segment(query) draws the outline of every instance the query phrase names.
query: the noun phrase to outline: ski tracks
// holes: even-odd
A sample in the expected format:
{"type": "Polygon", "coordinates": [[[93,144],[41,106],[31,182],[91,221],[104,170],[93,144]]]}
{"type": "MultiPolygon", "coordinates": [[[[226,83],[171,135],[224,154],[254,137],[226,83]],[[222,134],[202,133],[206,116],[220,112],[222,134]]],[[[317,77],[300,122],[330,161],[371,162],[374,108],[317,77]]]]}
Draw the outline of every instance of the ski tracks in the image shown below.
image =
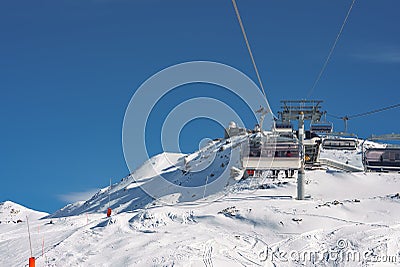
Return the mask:
{"type": "Polygon", "coordinates": [[[213,267],[212,256],[213,247],[212,245],[212,241],[210,241],[205,244],[205,246],[203,256],[203,262],[206,267],[213,267]]]}

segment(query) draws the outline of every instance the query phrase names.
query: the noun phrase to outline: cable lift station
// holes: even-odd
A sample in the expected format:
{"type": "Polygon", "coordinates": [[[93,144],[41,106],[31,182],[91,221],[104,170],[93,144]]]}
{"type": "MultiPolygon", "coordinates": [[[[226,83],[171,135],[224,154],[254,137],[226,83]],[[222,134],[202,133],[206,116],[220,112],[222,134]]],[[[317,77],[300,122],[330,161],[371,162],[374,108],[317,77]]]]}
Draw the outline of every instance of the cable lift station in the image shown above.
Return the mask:
{"type": "MultiPolygon", "coordinates": [[[[249,139],[249,143],[242,147],[242,165],[246,170],[248,176],[259,177],[267,177],[265,176],[277,177],[282,170],[287,177],[293,177],[296,170],[297,172],[297,197],[299,200],[304,199],[304,193],[305,167],[306,163],[317,162],[320,140],[315,133],[312,137],[317,137],[317,141],[310,137],[310,131],[307,137],[304,125],[306,121],[311,121],[311,127],[318,124],[319,126],[318,131],[331,132],[332,128],[330,123],[328,128],[322,128],[321,119],[324,113],[321,109],[322,100],[283,100],[281,110],[270,131],[264,131],[261,127],[254,130],[254,134],[249,139]],[[298,128],[295,132],[291,123],[297,121],[298,128]]],[[[260,120],[262,122],[262,114],[260,120]]]]}
{"type": "MultiPolygon", "coordinates": [[[[312,86],[305,99],[301,100],[281,100],[281,110],[277,112],[278,116],[274,121],[271,130],[263,130],[263,122],[266,111],[262,108],[256,112],[260,117],[260,123],[254,130],[232,127],[228,127],[225,132],[225,139],[235,135],[249,134],[248,140],[241,148],[241,161],[245,177],[277,177],[283,172],[286,178],[292,178],[297,171],[297,199],[302,201],[305,197],[304,191],[305,169],[333,168],[341,171],[350,172],[381,171],[400,171],[400,146],[379,145],[374,141],[381,140],[400,140],[400,135],[395,135],[375,137],[365,140],[359,139],[356,135],[347,133],[349,120],[400,107],[400,103],[390,106],[353,115],[337,116],[329,114],[321,108],[322,100],[309,100],[324,72],[331,58],[356,1],[352,0],[335,40],[312,86]],[[344,132],[333,132],[333,124],[326,119],[327,115],[344,122],[344,132]],[[305,122],[310,122],[309,130],[305,130],[305,122]],[[293,130],[293,122],[297,123],[297,130],[293,130]]],[[[267,99],[265,91],[236,2],[236,0],[232,0],[235,12],[260,88],[266,100],[267,99]]]]}
{"type": "MultiPolygon", "coordinates": [[[[226,129],[226,138],[237,135],[249,134],[248,142],[244,142],[241,149],[241,158],[242,166],[245,171],[245,177],[264,178],[277,178],[283,173],[285,178],[294,178],[297,171],[297,199],[302,201],[305,197],[304,191],[305,175],[305,169],[327,169],[331,168],[346,172],[387,171],[400,171],[400,146],[385,144],[379,145],[378,141],[400,141],[400,134],[373,136],[364,140],[359,138],[354,134],[342,132],[333,132],[333,123],[326,121],[326,111],[322,110],[322,100],[281,100],[281,109],[270,130],[264,130],[258,126],[253,130],[237,129],[235,125],[226,129]],[[308,121],[310,126],[307,131],[304,127],[308,121]],[[293,128],[293,122],[297,123],[297,129],[293,128]]],[[[259,112],[261,123],[263,120],[263,112],[259,112]]]]}

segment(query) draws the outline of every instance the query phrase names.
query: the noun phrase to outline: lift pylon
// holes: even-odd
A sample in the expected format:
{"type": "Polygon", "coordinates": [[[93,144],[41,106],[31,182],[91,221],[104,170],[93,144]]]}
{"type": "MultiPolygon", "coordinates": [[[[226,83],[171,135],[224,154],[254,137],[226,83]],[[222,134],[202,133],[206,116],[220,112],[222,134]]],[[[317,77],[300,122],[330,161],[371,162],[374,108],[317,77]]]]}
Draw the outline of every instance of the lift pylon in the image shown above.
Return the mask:
{"type": "Polygon", "coordinates": [[[281,100],[281,109],[283,110],[278,112],[280,120],[284,122],[298,121],[299,144],[300,146],[301,161],[300,168],[298,172],[297,187],[297,200],[304,200],[304,185],[305,173],[304,169],[305,165],[305,156],[304,137],[305,139],[304,121],[308,120],[312,123],[319,122],[324,113],[321,109],[322,100],[281,100]]]}

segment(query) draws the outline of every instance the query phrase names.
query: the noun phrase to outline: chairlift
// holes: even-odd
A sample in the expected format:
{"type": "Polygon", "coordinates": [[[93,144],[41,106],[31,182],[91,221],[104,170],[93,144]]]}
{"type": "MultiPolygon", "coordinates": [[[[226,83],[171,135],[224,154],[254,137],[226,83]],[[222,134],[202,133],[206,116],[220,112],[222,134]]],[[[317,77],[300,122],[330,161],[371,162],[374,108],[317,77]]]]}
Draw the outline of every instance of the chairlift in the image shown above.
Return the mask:
{"type": "Polygon", "coordinates": [[[348,136],[344,134],[338,133],[334,134],[328,134],[322,141],[322,147],[323,149],[332,150],[357,150],[358,144],[358,138],[353,135],[348,136]]]}
{"type": "Polygon", "coordinates": [[[246,169],[247,176],[261,177],[266,172],[272,171],[272,173],[277,173],[280,171],[284,171],[290,177],[294,176],[294,171],[300,169],[300,147],[297,138],[292,134],[292,138],[284,137],[280,135],[275,135],[271,133],[266,136],[259,136],[251,137],[248,143],[243,145],[241,159],[243,168],[246,169]]]}
{"type": "Polygon", "coordinates": [[[321,134],[328,134],[333,132],[333,124],[329,122],[320,122],[316,123],[312,123],[310,127],[310,131],[314,133],[321,134]]]}
{"type": "Polygon", "coordinates": [[[312,121],[310,127],[310,132],[320,134],[329,134],[333,132],[333,123],[326,120],[326,112],[324,112],[325,117],[324,120],[325,121],[312,121]]]}
{"type": "Polygon", "coordinates": [[[293,132],[293,126],[291,122],[287,121],[275,121],[275,125],[274,130],[277,132],[293,132]]]}
{"type": "Polygon", "coordinates": [[[400,170],[400,148],[392,148],[371,148],[366,150],[364,159],[365,159],[366,170],[400,170]]]}
{"type": "MultiPolygon", "coordinates": [[[[384,147],[380,147],[378,148],[374,147],[366,149],[364,155],[364,162],[366,170],[387,171],[393,170],[396,171],[400,170],[400,145],[391,145],[389,144],[384,147]]],[[[390,134],[391,135],[373,136],[367,139],[369,140],[380,141],[388,141],[386,140],[399,141],[400,139],[400,135],[390,134]]]]}

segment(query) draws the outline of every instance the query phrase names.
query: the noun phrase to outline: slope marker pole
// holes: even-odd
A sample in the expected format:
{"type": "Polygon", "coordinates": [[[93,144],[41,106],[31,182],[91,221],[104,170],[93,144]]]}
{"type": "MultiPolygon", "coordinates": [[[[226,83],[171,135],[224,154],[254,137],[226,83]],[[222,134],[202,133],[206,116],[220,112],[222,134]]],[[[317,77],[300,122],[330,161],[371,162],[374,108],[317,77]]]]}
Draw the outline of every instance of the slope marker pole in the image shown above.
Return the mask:
{"type": "Polygon", "coordinates": [[[44,254],[44,237],[42,237],[42,258],[44,254]]]}
{"type": "Polygon", "coordinates": [[[111,211],[110,204],[110,193],[112,184],[111,181],[112,183],[111,179],[113,178],[110,178],[110,184],[108,192],[108,204],[107,213],[107,217],[111,217],[112,209],[111,211]]]}
{"type": "Polygon", "coordinates": [[[28,230],[28,234],[30,247],[30,255],[31,255],[29,259],[29,267],[35,267],[35,257],[33,257],[32,247],[30,231],[29,224],[28,216],[26,216],[28,230]]]}
{"type": "Polygon", "coordinates": [[[204,199],[206,193],[206,189],[208,182],[209,176],[207,175],[206,179],[206,183],[204,187],[203,196],[204,199]]]}
{"type": "Polygon", "coordinates": [[[110,198],[111,184],[111,177],[110,179],[110,184],[108,192],[108,208],[110,208],[110,198]]]}
{"type": "Polygon", "coordinates": [[[33,257],[32,254],[33,256],[32,249],[31,238],[29,224],[28,216],[26,216],[27,223],[28,233],[30,248],[30,253],[31,257],[33,257]]]}

